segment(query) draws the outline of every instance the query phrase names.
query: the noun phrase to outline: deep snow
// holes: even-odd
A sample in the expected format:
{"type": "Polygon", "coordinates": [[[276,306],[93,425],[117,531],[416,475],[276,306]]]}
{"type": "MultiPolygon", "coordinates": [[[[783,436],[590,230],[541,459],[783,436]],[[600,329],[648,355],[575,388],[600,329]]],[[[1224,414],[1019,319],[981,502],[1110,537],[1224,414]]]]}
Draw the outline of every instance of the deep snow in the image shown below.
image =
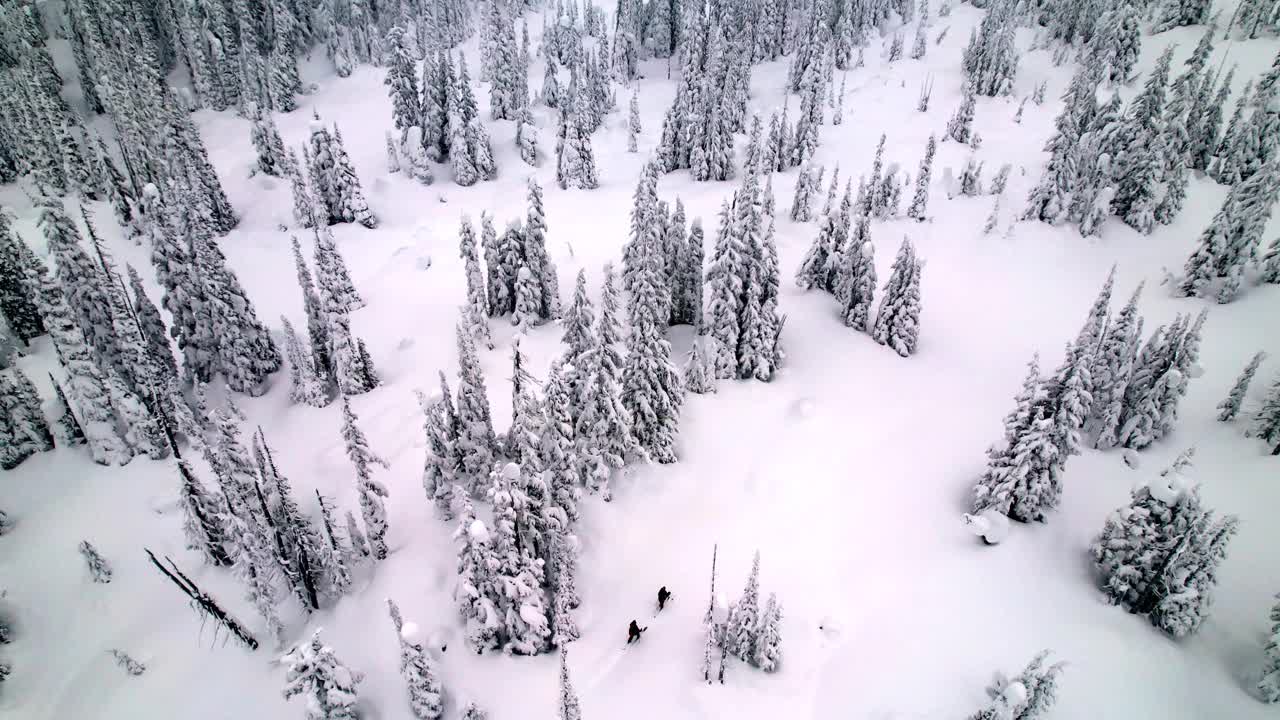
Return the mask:
{"type": "MultiPolygon", "coordinates": [[[[926,260],[919,353],[906,360],[839,323],[831,297],[797,290],[789,279],[818,227],[785,220],[797,171],[775,175],[787,362],[774,383],[722,382],[716,395],[690,396],[682,417],[678,465],[630,468],[613,484],[614,500],[583,503],[580,639],[568,651],[585,718],[959,718],[978,709],[993,670],[1015,671],[1046,646],[1069,663],[1053,718],[1261,718],[1271,711],[1251,696],[1273,593],[1280,590],[1277,461],[1242,433],[1246,421],[1218,424],[1213,409],[1254,351],[1270,352],[1249,395],[1254,403],[1280,371],[1280,287],[1253,288],[1232,305],[1211,307],[1202,352],[1203,377],[1193,380],[1174,435],[1143,453],[1141,469],[1129,469],[1118,452],[1086,452],[1068,463],[1063,504],[1046,525],[1014,526],[1000,547],[986,547],[961,523],[971,489],[1033,351],[1055,366],[1112,264],[1118,265],[1115,307],[1144,279],[1147,330],[1205,303],[1169,297],[1162,271],[1178,269],[1226,191],[1208,179],[1193,179],[1186,208],[1174,224],[1144,238],[1112,219],[1100,239],[1082,240],[1071,228],[1012,222],[1039,174],[1046,139],[1071,72],[1040,51],[1023,55],[1017,99],[1046,79],[1049,100],[1013,122],[1019,100],[979,98],[976,122],[987,181],[1003,162],[1014,163],[997,232],[980,235],[994,197],[946,199],[945,168],[958,175],[968,148],[940,143],[927,222],[876,222],[872,229],[881,281],[904,234],[926,260]],[[1207,505],[1243,519],[1222,570],[1212,617],[1195,636],[1178,643],[1105,601],[1095,587],[1085,547],[1131,488],[1192,443],[1207,505]],[[731,599],[741,591],[754,549],[762,552],[762,593],[777,592],[783,607],[783,667],[773,676],[734,664],[724,687],[703,685],[699,673],[711,554],[718,543],[718,593],[731,599]],[[651,627],[640,644],[622,649],[630,619],[651,627]],[[652,617],[661,584],[676,594],[661,617],[652,617]]],[[[387,458],[391,557],[376,568],[362,567],[350,596],[306,621],[288,614],[288,643],[306,639],[317,626],[345,663],[366,673],[360,703],[369,718],[410,718],[385,598],[391,596],[434,643],[451,714],[474,698],[497,720],[555,716],[557,658],[478,657],[466,651],[451,594],[455,565],[454,524],[436,520],[419,484],[425,443],[413,388],[434,389],[437,370],[456,371],[453,326],[465,290],[456,237],[459,216],[493,212],[497,227],[524,214],[526,167],[515,151],[513,123],[489,122],[501,178],[463,190],[441,168],[430,188],[385,171],[384,133],[392,124],[380,68],[361,67],[346,79],[330,78],[321,57],[306,69],[318,90],[277,123],[291,147],[304,140],[312,108],[339,126],[381,227],[334,227],[366,307],[353,314],[353,330],[366,340],[385,383],[351,402],[375,451],[387,458]]],[[[252,652],[217,641],[146,559],[142,547],[170,556],[252,628],[261,630],[236,581],[183,549],[173,463],[136,460],[125,468],[98,468],[80,450],[36,455],[4,478],[3,506],[19,524],[0,541],[0,577],[18,626],[0,712],[20,718],[300,718],[301,703],[285,704],[277,649],[252,652]],[[115,567],[110,585],[91,584],[76,545],[92,541],[115,567]],[[123,649],[148,666],[133,678],[113,665],[110,648],[123,649]]],[[[868,171],[880,132],[890,134],[886,157],[914,175],[929,132],[941,134],[960,96],[959,53],[982,12],[966,4],[933,21],[927,58],[884,65],[873,41],[864,68],[849,72],[843,125],[823,127],[819,160],[853,178],[868,171]],[[935,86],[928,114],[914,109],[925,78],[935,86]]],[[[662,62],[652,62],[638,85],[644,126],[638,155],[625,153],[628,88],[618,88],[619,108],[592,137],[602,183],[597,191],[558,190],[550,160],[535,171],[545,190],[549,245],[567,301],[577,269],[585,268],[595,298],[604,262],[620,260],[634,185],[675,89],[662,62]]],[[[201,111],[196,118],[241,224],[220,242],[265,323],[303,319],[288,241],[293,223],[287,181],[247,175],[254,159],[245,119],[201,111]]],[[[315,488],[355,510],[354,476],[341,444],[339,404],[317,409],[289,404],[283,371],[265,397],[236,399],[267,437],[301,499],[315,488]]],[[[661,178],[659,196],[702,218],[710,243],[719,205],[735,183],[695,183],[680,171],[661,178]]],[[[510,326],[491,322],[498,348],[480,355],[499,429],[509,422],[510,326]]],[[[1275,39],[1218,44],[1211,62],[1239,62],[1238,87],[1271,62],[1275,39]]],[[[781,104],[785,60],[755,69],[751,105],[765,116],[781,104]]],[[[1202,28],[1184,28],[1144,39],[1140,71],[1148,70],[1164,45],[1177,41],[1176,68],[1194,46],[1202,28]]],[[[146,249],[122,238],[102,206],[98,223],[117,258],[151,275],[146,249]]],[[[45,249],[29,201],[17,187],[6,186],[0,201],[20,215],[15,227],[40,253],[45,249]]],[[[537,327],[522,345],[542,377],[559,348],[559,327],[537,327]]],[[[48,341],[20,361],[48,398],[48,341]]],[[[543,153],[554,149],[553,117],[538,109],[543,153]]],[[[680,360],[691,339],[688,327],[670,332],[680,360]]],[[[531,91],[540,85],[542,62],[534,60],[531,91]]]]}

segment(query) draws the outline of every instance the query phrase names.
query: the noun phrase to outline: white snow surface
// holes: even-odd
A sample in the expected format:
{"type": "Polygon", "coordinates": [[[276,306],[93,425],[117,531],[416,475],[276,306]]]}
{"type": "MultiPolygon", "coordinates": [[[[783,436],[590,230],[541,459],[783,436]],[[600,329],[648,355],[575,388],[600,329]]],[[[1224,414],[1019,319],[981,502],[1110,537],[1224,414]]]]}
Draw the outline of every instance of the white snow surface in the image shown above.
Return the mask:
{"type": "MultiPolygon", "coordinates": [[[[1086,548],[1110,511],[1126,502],[1134,479],[1119,453],[1087,450],[1067,464],[1063,503],[1044,525],[1017,526],[999,547],[984,547],[957,522],[1034,351],[1052,368],[1065,341],[1074,338],[1110,266],[1118,264],[1116,306],[1144,279],[1147,329],[1205,304],[1172,297],[1159,283],[1166,268],[1178,269],[1226,192],[1204,177],[1191,180],[1186,208],[1173,224],[1144,237],[1111,219],[1101,239],[1082,240],[1072,228],[1012,222],[1045,162],[1042,150],[1073,67],[1054,67],[1044,50],[1023,55],[1014,98],[978,98],[976,123],[988,176],[1005,161],[1013,164],[997,233],[980,233],[995,198],[932,195],[929,222],[876,222],[871,230],[882,283],[904,234],[927,261],[919,351],[907,360],[842,325],[829,295],[799,292],[789,280],[818,227],[786,220],[797,170],[775,176],[787,362],[773,383],[721,382],[717,394],[687,397],[675,465],[639,468],[614,478],[612,502],[583,500],[580,638],[569,649],[569,663],[586,718],[940,718],[965,716],[986,704],[985,682],[995,668],[1014,672],[1043,647],[1069,661],[1052,718],[1241,719],[1275,717],[1252,695],[1272,596],[1280,587],[1277,461],[1242,433],[1244,422],[1216,423],[1214,408],[1254,351],[1280,354],[1280,286],[1251,288],[1234,304],[1212,307],[1203,335],[1203,376],[1192,381],[1173,434],[1143,453],[1146,467],[1166,467],[1183,448],[1197,445],[1194,471],[1207,506],[1242,517],[1221,572],[1212,615],[1195,636],[1174,643],[1140,618],[1107,604],[1095,587],[1086,548]],[[783,668],[770,676],[736,662],[721,687],[699,677],[712,545],[718,545],[717,592],[736,599],[759,548],[762,592],[776,592],[783,607],[783,668]],[[648,623],[661,585],[677,594],[639,643],[620,650],[628,620],[648,623]],[[1013,123],[1018,101],[1046,80],[1048,100],[1013,123]]],[[[379,68],[359,67],[346,79],[333,78],[318,51],[304,78],[318,89],[276,122],[292,148],[307,138],[312,107],[339,126],[380,227],[336,226],[337,240],[367,305],[351,316],[385,382],[350,402],[371,442],[393,465],[378,478],[388,486],[389,559],[358,566],[350,595],[308,619],[286,606],[287,646],[306,639],[318,623],[341,661],[366,674],[358,703],[367,718],[411,718],[384,597],[458,643],[460,623],[451,595],[456,569],[455,525],[437,520],[420,484],[424,442],[415,389],[437,387],[437,370],[456,373],[453,325],[466,294],[456,235],[460,215],[493,212],[497,228],[525,214],[524,179],[536,174],[545,192],[549,247],[566,303],[581,267],[597,300],[602,265],[620,261],[634,186],[675,90],[662,61],[646,63],[638,88],[643,119],[639,154],[626,153],[626,103],[592,136],[602,183],[597,191],[558,190],[551,161],[534,170],[519,161],[511,122],[489,122],[501,178],[458,188],[440,166],[434,188],[385,171],[384,137],[392,119],[379,68]]],[[[14,668],[0,695],[0,716],[25,719],[298,718],[304,709],[283,699],[278,647],[251,652],[223,640],[148,563],[143,548],[171,558],[262,638],[266,636],[238,581],[183,549],[174,463],[138,459],[122,469],[94,467],[82,449],[36,455],[4,478],[3,506],[17,524],[0,542],[3,609],[16,619],[16,640],[0,650],[14,668]],[[90,584],[75,548],[82,538],[94,543],[116,570],[110,585],[90,584]],[[145,677],[126,677],[110,666],[113,646],[149,660],[145,677]]],[[[890,134],[885,160],[915,171],[929,133],[941,133],[961,93],[960,51],[984,11],[960,4],[930,32],[951,31],[921,59],[883,64],[873,38],[865,68],[849,71],[844,124],[823,126],[818,159],[851,178],[868,171],[880,132],[890,134]],[[931,76],[934,90],[928,114],[915,111],[920,85],[931,76]]],[[[219,242],[265,322],[283,314],[305,327],[289,246],[292,218],[288,182],[249,174],[254,162],[248,120],[202,110],[195,117],[241,223],[219,242]]],[[[283,370],[262,398],[237,397],[252,426],[261,424],[300,501],[318,489],[345,509],[357,508],[353,470],[343,451],[340,403],[322,409],[290,404],[283,370]]],[[[556,655],[525,658],[457,651],[438,659],[450,718],[475,699],[497,720],[553,717],[558,696],[556,655]]],[[[702,218],[710,246],[718,206],[736,185],[692,182],[685,171],[661,176],[659,195],[702,218]]],[[[479,351],[499,431],[509,423],[511,331],[505,319],[491,322],[497,349],[479,351]]],[[[1210,63],[1240,63],[1236,89],[1270,63],[1278,43],[1264,40],[1219,42],[1210,63]]],[[[787,60],[755,68],[750,103],[765,116],[782,103],[787,60]]],[[[97,225],[115,256],[153,278],[146,249],[122,238],[106,206],[96,204],[97,225]]],[[[1146,73],[1165,44],[1174,43],[1177,69],[1203,30],[1194,26],[1144,38],[1139,70],[1146,73]]],[[[540,378],[561,348],[559,326],[533,328],[520,345],[540,378]]],[[[0,201],[17,213],[16,230],[41,254],[46,250],[30,202],[19,187],[5,186],[0,201]]],[[[48,398],[52,349],[44,339],[20,363],[48,398]]],[[[935,178],[963,165],[969,149],[946,141],[938,145],[935,178]]],[[[544,153],[553,150],[553,115],[538,107],[544,153]]],[[[690,329],[671,330],[675,358],[689,349],[690,329]]],[[[474,39],[465,46],[472,71],[480,65],[474,39]]],[[[479,86],[480,115],[487,117],[487,87],[479,86]]],[[[543,61],[528,72],[537,92],[543,61]]]]}

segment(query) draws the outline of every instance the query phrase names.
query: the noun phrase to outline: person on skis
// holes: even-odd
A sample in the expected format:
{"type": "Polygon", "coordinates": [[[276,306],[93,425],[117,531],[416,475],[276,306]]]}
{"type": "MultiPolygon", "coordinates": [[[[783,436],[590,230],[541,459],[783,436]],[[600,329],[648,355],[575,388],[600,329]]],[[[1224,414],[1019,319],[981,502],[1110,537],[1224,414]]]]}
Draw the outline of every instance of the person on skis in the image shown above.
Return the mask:
{"type": "Polygon", "coordinates": [[[630,623],[628,631],[628,635],[627,644],[629,644],[640,639],[642,632],[648,629],[647,627],[643,628],[639,627],[635,619],[633,619],[630,623]]]}
{"type": "Polygon", "coordinates": [[[664,586],[659,589],[657,596],[659,613],[665,608],[665,603],[672,595],[665,586],[664,586]]]}

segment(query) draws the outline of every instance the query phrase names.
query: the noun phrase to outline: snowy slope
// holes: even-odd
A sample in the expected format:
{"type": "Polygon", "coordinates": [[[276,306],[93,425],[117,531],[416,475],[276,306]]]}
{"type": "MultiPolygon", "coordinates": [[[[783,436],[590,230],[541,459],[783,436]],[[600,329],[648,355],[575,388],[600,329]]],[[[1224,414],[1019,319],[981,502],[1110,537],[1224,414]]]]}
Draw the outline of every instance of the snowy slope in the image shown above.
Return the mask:
{"type": "MultiPolygon", "coordinates": [[[[976,123],[988,177],[1004,162],[1014,163],[998,232],[979,234],[994,198],[945,197],[945,168],[960,173],[968,148],[940,143],[928,223],[877,222],[872,229],[881,280],[903,235],[910,235],[923,258],[923,329],[918,354],[905,360],[839,323],[830,296],[799,292],[789,280],[818,227],[785,220],[797,171],[775,175],[787,363],[774,383],[722,383],[717,395],[689,396],[682,421],[678,465],[635,468],[614,485],[614,502],[585,501],[579,641],[570,648],[570,667],[587,718],[959,718],[978,708],[992,670],[1014,671],[1045,646],[1069,662],[1054,718],[1262,718],[1270,711],[1251,696],[1271,594],[1280,590],[1277,465],[1237,424],[1216,423],[1213,410],[1249,357],[1260,348],[1270,352],[1251,397],[1280,372],[1280,287],[1255,288],[1234,304],[1212,308],[1202,351],[1203,377],[1193,380],[1174,435],[1142,454],[1142,470],[1128,469],[1119,454],[1088,451],[1068,464],[1063,505],[1044,526],[1017,526],[1001,547],[982,547],[958,520],[1033,351],[1055,365],[1113,263],[1118,265],[1117,299],[1145,279],[1147,328],[1204,303],[1168,297],[1161,268],[1178,269],[1226,191],[1207,179],[1193,179],[1186,208],[1174,224],[1144,238],[1112,220],[1100,239],[1082,240],[1072,229],[1012,221],[1044,163],[1041,151],[1071,72],[1040,51],[1023,55],[1016,97],[1047,80],[1049,100],[1013,123],[1017,100],[979,98],[976,123]],[[1129,488],[1192,443],[1207,505],[1243,519],[1221,575],[1214,614],[1197,635],[1178,643],[1102,599],[1084,551],[1108,512],[1126,501],[1129,488]],[[712,546],[719,543],[719,593],[737,596],[756,548],[762,553],[762,591],[777,593],[783,605],[784,665],[774,676],[734,665],[724,687],[703,685],[697,675],[712,546]],[[630,619],[651,627],[640,644],[622,649],[630,619]],[[665,584],[675,602],[653,619],[654,592],[665,584]]],[[[345,80],[327,76],[320,58],[310,70],[319,86],[297,112],[276,118],[287,144],[303,142],[312,108],[339,126],[381,227],[335,226],[338,242],[367,305],[353,315],[353,330],[366,340],[386,384],[351,401],[375,450],[389,460],[391,558],[358,576],[354,593],[307,621],[288,616],[290,644],[319,627],[344,662],[367,673],[360,701],[369,718],[409,718],[385,597],[449,646],[439,658],[451,712],[475,698],[498,720],[555,716],[556,660],[467,653],[450,596],[455,568],[454,528],[434,518],[420,486],[424,434],[413,388],[434,388],[436,371],[455,372],[453,326],[465,287],[456,238],[459,216],[492,212],[498,225],[524,215],[527,172],[514,149],[512,122],[489,123],[502,177],[464,190],[443,179],[430,188],[385,171],[383,137],[392,120],[380,69],[362,67],[345,80]]],[[[259,624],[236,581],[183,550],[173,464],[138,460],[123,468],[93,467],[82,452],[59,451],[33,457],[3,479],[3,506],[20,524],[0,542],[0,579],[19,624],[0,713],[19,719],[301,717],[280,695],[284,674],[273,648],[251,652],[217,641],[147,561],[142,548],[169,555],[256,630],[259,624]],[[75,546],[89,538],[116,567],[111,585],[91,584],[75,546]],[[136,679],[111,666],[115,646],[150,665],[136,679]]],[[[914,174],[929,133],[941,134],[960,97],[959,54],[981,12],[966,5],[935,21],[927,58],[886,64],[869,48],[866,67],[849,72],[844,125],[823,127],[818,159],[851,178],[868,171],[880,132],[889,133],[887,158],[914,174]],[[915,112],[917,95],[928,77],[935,87],[928,114],[915,112]]],[[[620,259],[635,181],[675,89],[656,61],[638,84],[644,127],[639,155],[625,154],[627,88],[593,140],[602,183],[595,191],[560,191],[549,162],[535,171],[546,192],[549,246],[566,299],[580,267],[597,293],[603,263],[620,259]]],[[[303,321],[286,230],[292,223],[288,183],[248,174],[254,157],[244,119],[202,111],[196,118],[241,224],[220,243],[265,322],[303,321]]],[[[237,401],[275,447],[277,462],[303,498],[316,489],[356,509],[354,479],[339,437],[340,409],[292,406],[282,372],[264,397],[237,401]]],[[[661,178],[660,197],[681,199],[710,235],[731,183],[695,183],[682,171],[661,178]]],[[[498,425],[509,422],[510,327],[495,322],[496,350],[480,353],[498,425]]],[[[1219,43],[1212,61],[1240,62],[1239,85],[1271,62],[1275,40],[1219,43]]],[[[765,116],[783,102],[784,61],[755,68],[751,105],[765,116]]],[[[1201,28],[1184,28],[1144,40],[1141,72],[1173,41],[1178,65],[1194,45],[1201,28]]],[[[560,348],[558,326],[537,327],[523,346],[541,377],[560,348]]],[[[9,185],[0,200],[19,214],[18,232],[43,252],[28,198],[9,185]]],[[[147,252],[102,222],[117,258],[148,271],[147,252]]],[[[46,343],[21,361],[47,398],[52,351],[46,343]]],[[[552,117],[539,109],[544,153],[553,147],[552,117]]],[[[689,328],[671,332],[679,358],[689,346],[689,328]]]]}

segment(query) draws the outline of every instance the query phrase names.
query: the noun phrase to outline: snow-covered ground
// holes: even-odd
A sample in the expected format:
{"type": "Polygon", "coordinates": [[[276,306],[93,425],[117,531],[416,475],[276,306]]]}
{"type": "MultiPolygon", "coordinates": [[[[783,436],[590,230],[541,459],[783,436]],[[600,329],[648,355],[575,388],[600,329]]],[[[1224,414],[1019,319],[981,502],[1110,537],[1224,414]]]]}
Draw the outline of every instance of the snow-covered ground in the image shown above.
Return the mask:
{"type": "MultiPolygon", "coordinates": [[[[1252,696],[1272,594],[1280,590],[1277,460],[1243,434],[1244,423],[1218,424],[1213,408],[1255,351],[1270,352],[1250,396],[1255,404],[1280,367],[1280,286],[1255,287],[1234,304],[1212,307],[1204,332],[1202,376],[1192,381],[1174,434],[1141,454],[1141,469],[1127,468],[1119,452],[1086,452],[1068,463],[1063,504],[1045,525],[1017,526],[999,547],[986,547],[963,527],[961,516],[1033,351],[1055,366],[1112,265],[1117,265],[1116,307],[1143,280],[1147,329],[1205,302],[1171,298],[1163,269],[1178,270],[1226,191],[1208,179],[1193,178],[1186,208],[1173,224],[1143,237],[1112,219],[1100,239],[1081,239],[1073,228],[1013,222],[1044,161],[1041,151],[1072,70],[1041,51],[1024,53],[1014,99],[979,98],[976,121],[987,179],[1005,162],[1013,165],[997,231],[980,233],[995,197],[947,197],[946,168],[958,176],[969,148],[940,143],[928,222],[877,222],[872,231],[882,281],[904,234],[926,259],[919,352],[906,360],[841,324],[829,295],[797,291],[790,278],[818,227],[786,220],[797,171],[775,175],[787,362],[773,383],[722,382],[718,394],[688,397],[682,418],[677,465],[629,468],[609,503],[587,499],[582,526],[580,639],[570,647],[569,664],[587,718],[959,718],[978,709],[993,670],[1015,671],[1043,647],[1069,662],[1053,718],[1262,718],[1273,712],[1252,696]],[[1242,519],[1221,574],[1213,615],[1195,636],[1177,642],[1104,600],[1095,586],[1086,546],[1131,488],[1192,444],[1206,504],[1242,519]],[[699,667],[712,549],[718,544],[719,594],[735,597],[759,548],[764,592],[776,592],[783,605],[784,666],[774,675],[734,664],[724,686],[701,683],[699,667]],[[1021,124],[1013,122],[1019,99],[1047,81],[1046,104],[1027,103],[1021,124]],[[664,584],[676,594],[666,611],[654,618],[654,594],[664,584]],[[626,624],[634,618],[651,630],[624,650],[626,624]]],[[[391,557],[358,575],[355,590],[332,609],[287,620],[289,646],[320,628],[343,661],[367,674],[360,702],[367,718],[409,718],[386,597],[433,636],[451,712],[476,699],[498,720],[555,716],[556,657],[516,658],[468,653],[451,594],[455,570],[454,525],[436,520],[420,486],[425,441],[413,388],[434,388],[437,370],[456,371],[453,329],[465,285],[456,243],[459,216],[492,212],[498,226],[525,213],[524,182],[531,170],[517,156],[512,122],[489,122],[501,177],[463,189],[444,178],[429,188],[385,171],[384,134],[392,119],[380,68],[360,67],[347,79],[332,78],[321,56],[306,70],[318,89],[277,124],[291,147],[304,141],[312,108],[339,127],[381,226],[333,228],[366,306],[352,315],[386,382],[351,402],[374,449],[388,459],[391,557]]],[[[255,630],[258,622],[235,580],[184,550],[172,460],[98,468],[79,450],[35,455],[1,480],[4,507],[19,525],[0,541],[0,580],[19,624],[0,714],[15,718],[269,718],[302,716],[280,696],[284,674],[275,647],[252,652],[218,641],[148,562],[143,547],[171,557],[255,630]],[[76,545],[90,539],[115,567],[111,585],[91,584],[76,545]],[[134,678],[114,666],[109,649],[121,647],[149,666],[134,678]]],[[[929,133],[941,134],[961,95],[960,51],[983,12],[965,4],[935,21],[926,58],[885,64],[874,39],[864,68],[849,71],[843,125],[823,127],[818,160],[852,178],[869,171],[878,136],[888,133],[886,157],[914,175],[929,133]],[[928,113],[915,111],[921,84],[934,84],[928,113]]],[[[654,61],[637,85],[644,124],[638,154],[625,153],[627,88],[619,88],[619,108],[592,137],[602,185],[591,191],[557,189],[550,161],[534,172],[546,191],[548,242],[566,300],[581,267],[597,297],[602,265],[620,259],[635,182],[675,91],[664,62],[654,61]]],[[[289,245],[292,203],[287,182],[248,174],[255,159],[245,119],[202,111],[196,119],[241,223],[220,244],[266,323],[304,322],[289,245]]],[[[339,435],[340,405],[319,409],[289,403],[285,372],[262,398],[237,398],[252,424],[261,425],[301,498],[316,489],[356,509],[354,477],[339,435]]],[[[661,177],[660,197],[682,201],[713,237],[716,211],[735,183],[694,183],[683,171],[661,177]]],[[[496,322],[497,349],[480,353],[499,430],[509,422],[511,327],[496,322]]],[[[1237,86],[1269,64],[1278,44],[1273,40],[1219,42],[1211,62],[1240,63],[1237,86]]],[[[765,116],[782,105],[786,60],[755,68],[750,106],[765,116]]],[[[1179,66],[1202,30],[1183,28],[1144,39],[1140,72],[1171,42],[1179,66]]],[[[541,377],[561,347],[557,325],[536,328],[523,346],[541,377]]],[[[18,214],[17,232],[43,252],[30,202],[18,187],[6,186],[0,201],[18,214]]],[[[103,206],[99,225],[117,258],[150,273],[146,249],[121,238],[103,206]]],[[[20,362],[48,398],[52,351],[46,341],[20,362]]],[[[543,151],[554,146],[553,118],[539,107],[543,151]]],[[[670,333],[680,358],[690,345],[688,327],[670,333]]],[[[540,85],[542,61],[528,73],[540,85]]]]}

